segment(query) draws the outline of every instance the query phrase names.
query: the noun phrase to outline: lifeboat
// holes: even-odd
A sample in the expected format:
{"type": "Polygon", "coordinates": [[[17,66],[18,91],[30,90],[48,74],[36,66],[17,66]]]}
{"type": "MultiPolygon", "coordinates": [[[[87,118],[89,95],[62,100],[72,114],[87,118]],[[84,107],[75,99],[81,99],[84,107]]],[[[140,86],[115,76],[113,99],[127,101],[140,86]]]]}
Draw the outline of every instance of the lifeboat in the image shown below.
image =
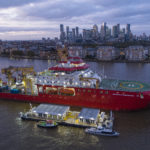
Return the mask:
{"type": "Polygon", "coordinates": [[[59,91],[61,95],[72,95],[72,97],[75,93],[73,88],[61,88],[59,91]]]}
{"type": "Polygon", "coordinates": [[[47,90],[46,88],[46,93],[49,94],[57,94],[57,88],[48,88],[47,90]]]}

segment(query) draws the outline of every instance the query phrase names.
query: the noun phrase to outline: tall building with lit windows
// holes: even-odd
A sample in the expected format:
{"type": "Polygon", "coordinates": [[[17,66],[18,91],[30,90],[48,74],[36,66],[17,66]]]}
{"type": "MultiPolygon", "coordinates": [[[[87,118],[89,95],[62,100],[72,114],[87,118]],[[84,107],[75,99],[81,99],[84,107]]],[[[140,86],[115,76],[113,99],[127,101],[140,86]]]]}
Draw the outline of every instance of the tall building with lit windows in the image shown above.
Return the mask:
{"type": "Polygon", "coordinates": [[[117,24],[117,33],[119,37],[120,31],[120,24],[117,24]]]}
{"type": "Polygon", "coordinates": [[[130,28],[130,24],[127,24],[126,27],[126,33],[128,36],[131,32],[130,28]]]}
{"type": "Polygon", "coordinates": [[[106,36],[106,22],[103,22],[101,26],[101,32],[100,30],[101,36],[101,38],[105,38],[106,36]]]}
{"type": "Polygon", "coordinates": [[[67,26],[66,29],[66,38],[68,42],[69,39],[69,26],[67,26]]]}
{"type": "Polygon", "coordinates": [[[62,24],[60,24],[60,40],[63,44],[65,40],[65,38],[64,25],[62,24]]]}
{"type": "Polygon", "coordinates": [[[76,39],[79,38],[79,27],[77,27],[75,28],[76,34],[76,39]]]}
{"type": "Polygon", "coordinates": [[[130,24],[127,24],[126,27],[126,40],[130,40],[131,36],[131,33],[130,24]]]}
{"type": "Polygon", "coordinates": [[[97,39],[98,37],[98,33],[99,35],[98,30],[98,26],[96,24],[93,26],[93,30],[91,31],[93,31],[93,35],[92,35],[94,39],[97,39]]]}

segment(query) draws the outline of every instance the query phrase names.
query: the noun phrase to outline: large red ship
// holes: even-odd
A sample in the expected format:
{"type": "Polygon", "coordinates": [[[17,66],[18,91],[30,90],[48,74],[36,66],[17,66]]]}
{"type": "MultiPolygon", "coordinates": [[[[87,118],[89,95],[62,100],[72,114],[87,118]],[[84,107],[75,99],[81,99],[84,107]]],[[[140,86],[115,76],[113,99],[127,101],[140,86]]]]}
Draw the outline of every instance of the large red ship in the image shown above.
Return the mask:
{"type": "Polygon", "coordinates": [[[109,110],[136,110],[145,108],[149,106],[150,102],[150,85],[141,82],[133,81],[122,80],[108,79],[103,76],[92,71],[87,64],[83,62],[83,60],[78,57],[69,57],[67,61],[62,61],[55,66],[51,67],[46,70],[35,75],[32,68],[27,68],[11,67],[2,69],[2,73],[6,74],[8,80],[7,84],[1,81],[0,96],[1,99],[15,100],[20,101],[40,103],[48,103],[65,105],[85,107],[97,108],[109,110]],[[23,74],[17,77],[18,79],[12,80],[11,75],[16,71],[23,74]]]}

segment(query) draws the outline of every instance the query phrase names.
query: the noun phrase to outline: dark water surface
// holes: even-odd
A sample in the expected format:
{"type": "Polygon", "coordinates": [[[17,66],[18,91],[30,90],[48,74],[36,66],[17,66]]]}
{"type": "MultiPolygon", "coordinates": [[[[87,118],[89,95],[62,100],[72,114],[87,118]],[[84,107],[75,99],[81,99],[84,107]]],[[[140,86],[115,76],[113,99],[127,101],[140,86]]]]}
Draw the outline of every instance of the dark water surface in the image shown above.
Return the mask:
{"type": "MultiPolygon", "coordinates": [[[[19,118],[19,112],[29,109],[29,103],[16,102],[12,101],[0,100],[0,150],[150,150],[150,109],[134,112],[115,112],[115,121],[114,128],[120,133],[120,137],[109,137],[97,136],[85,134],[84,130],[79,128],[59,126],[57,129],[47,130],[36,127],[36,122],[26,121],[21,121],[19,118]]],[[[122,79],[135,80],[145,82],[150,84],[150,64],[144,64],[136,63],[138,64],[130,63],[104,63],[88,62],[93,70],[100,72],[104,71],[107,76],[113,78],[122,79]]],[[[24,59],[18,60],[13,60],[6,58],[0,58],[0,69],[6,67],[10,65],[15,66],[26,66],[33,65],[36,71],[41,71],[54,64],[56,62],[52,62],[45,60],[28,60],[24,59]]]]}

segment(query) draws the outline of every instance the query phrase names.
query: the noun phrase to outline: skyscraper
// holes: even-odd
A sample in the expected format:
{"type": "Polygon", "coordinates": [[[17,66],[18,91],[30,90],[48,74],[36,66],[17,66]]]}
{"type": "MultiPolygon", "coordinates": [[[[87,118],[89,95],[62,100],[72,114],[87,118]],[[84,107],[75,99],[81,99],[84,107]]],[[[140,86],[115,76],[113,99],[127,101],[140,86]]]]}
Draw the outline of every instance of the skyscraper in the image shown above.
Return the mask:
{"type": "Polygon", "coordinates": [[[64,32],[64,25],[62,24],[60,24],[60,32],[64,32]]]}
{"type": "Polygon", "coordinates": [[[103,22],[101,26],[101,37],[104,38],[105,38],[106,34],[106,22],[103,22]]]}
{"type": "Polygon", "coordinates": [[[131,31],[130,28],[130,24],[127,24],[126,27],[126,40],[130,40],[131,31]]]}
{"type": "Polygon", "coordinates": [[[90,30],[86,29],[83,29],[83,40],[91,40],[92,38],[92,30],[88,29],[90,30]]]}
{"type": "Polygon", "coordinates": [[[76,35],[75,32],[75,28],[72,28],[72,36],[74,42],[75,40],[76,35]]]}
{"type": "Polygon", "coordinates": [[[118,36],[118,29],[117,25],[114,25],[112,28],[112,36],[115,38],[119,37],[118,36]]]}
{"type": "Polygon", "coordinates": [[[125,28],[122,28],[122,31],[125,35],[125,28]]]}
{"type": "Polygon", "coordinates": [[[66,38],[68,42],[69,39],[69,26],[67,26],[66,29],[66,38]]]}
{"type": "Polygon", "coordinates": [[[120,32],[120,24],[117,24],[117,36],[119,36],[120,32]]]}
{"type": "Polygon", "coordinates": [[[126,27],[126,33],[128,36],[131,32],[130,28],[130,24],[127,24],[126,27]]]}
{"type": "Polygon", "coordinates": [[[96,24],[93,26],[93,30],[97,33],[98,33],[98,26],[96,24]]]}
{"type": "Polygon", "coordinates": [[[64,25],[62,24],[60,24],[60,40],[63,44],[65,40],[65,38],[64,25]]]}
{"type": "Polygon", "coordinates": [[[80,37],[79,36],[79,27],[76,27],[75,31],[76,29],[76,38],[80,37]]]}
{"type": "Polygon", "coordinates": [[[92,29],[93,33],[93,38],[96,39],[98,38],[98,26],[95,24],[93,27],[93,31],[92,29]]]}
{"type": "Polygon", "coordinates": [[[108,40],[111,36],[111,29],[107,27],[106,30],[106,37],[108,40]]]}

